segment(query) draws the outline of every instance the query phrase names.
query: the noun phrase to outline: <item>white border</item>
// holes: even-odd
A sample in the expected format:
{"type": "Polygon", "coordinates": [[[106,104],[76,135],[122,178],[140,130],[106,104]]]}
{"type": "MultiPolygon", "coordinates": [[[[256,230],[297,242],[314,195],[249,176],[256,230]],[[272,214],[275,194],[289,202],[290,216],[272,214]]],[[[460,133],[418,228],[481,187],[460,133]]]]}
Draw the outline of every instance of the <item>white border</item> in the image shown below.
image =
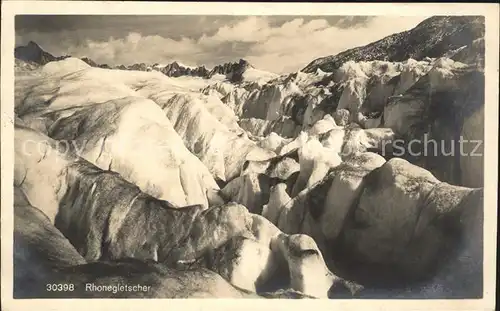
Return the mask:
{"type": "Polygon", "coordinates": [[[2,1],[1,74],[1,220],[2,251],[1,258],[1,283],[2,305],[4,310],[78,310],[82,309],[107,310],[134,310],[139,309],[186,310],[275,310],[286,309],[291,311],[307,308],[318,310],[362,310],[369,309],[394,310],[493,310],[495,306],[496,242],[497,208],[498,130],[499,6],[495,4],[435,3],[396,4],[362,3],[222,3],[176,3],[89,1],[2,1]],[[49,299],[12,300],[13,260],[12,252],[13,218],[12,208],[13,204],[12,187],[14,159],[12,149],[13,138],[14,66],[14,17],[19,14],[144,15],[381,15],[404,16],[455,15],[483,15],[486,19],[486,41],[485,146],[485,177],[484,266],[484,299],[472,300],[355,300],[287,300],[183,299],[49,299]]]}

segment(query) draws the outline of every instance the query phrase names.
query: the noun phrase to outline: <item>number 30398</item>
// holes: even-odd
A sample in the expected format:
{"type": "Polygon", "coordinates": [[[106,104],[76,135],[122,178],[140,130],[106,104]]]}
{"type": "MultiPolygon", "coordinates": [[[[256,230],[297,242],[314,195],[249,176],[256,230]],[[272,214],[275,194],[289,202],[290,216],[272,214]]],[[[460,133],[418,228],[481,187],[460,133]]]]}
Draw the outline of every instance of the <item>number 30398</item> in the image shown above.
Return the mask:
{"type": "Polygon", "coordinates": [[[55,292],[58,291],[74,291],[74,284],[46,284],[46,290],[49,291],[55,292]]]}

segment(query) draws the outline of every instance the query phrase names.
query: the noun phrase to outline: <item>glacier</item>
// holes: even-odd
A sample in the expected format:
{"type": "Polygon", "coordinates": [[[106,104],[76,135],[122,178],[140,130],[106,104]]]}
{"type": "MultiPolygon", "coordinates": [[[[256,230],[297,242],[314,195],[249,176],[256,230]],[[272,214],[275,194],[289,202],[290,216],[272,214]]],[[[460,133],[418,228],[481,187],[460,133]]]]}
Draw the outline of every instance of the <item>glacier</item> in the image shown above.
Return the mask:
{"type": "MultiPolygon", "coordinates": [[[[444,46],[442,53],[434,52],[431,41],[422,43],[429,55],[413,53],[383,57],[378,46],[403,44],[410,35],[440,22],[435,18],[411,31],[335,57],[318,58],[301,71],[281,75],[259,70],[244,60],[207,69],[175,63],[108,68],[69,56],[44,62],[15,59],[15,155],[14,176],[16,231],[21,247],[45,249],[40,263],[19,251],[14,258],[40,274],[39,285],[59,268],[56,277],[82,284],[91,272],[107,266],[121,280],[141,279],[154,285],[157,297],[217,297],[416,298],[477,297],[482,291],[483,156],[469,156],[472,151],[483,154],[484,146],[466,145],[462,153],[448,156],[442,153],[423,155],[424,146],[413,147],[409,142],[429,137],[440,151],[451,141],[458,149],[459,136],[470,141],[484,141],[484,39],[476,38],[467,44],[444,46]],[[141,270],[136,278],[118,271],[141,270]],[[398,141],[406,152],[401,156],[397,152],[398,141]],[[32,232],[24,227],[31,222],[37,226],[32,232]],[[187,286],[184,293],[179,293],[179,281],[187,286]],[[46,263],[53,257],[60,257],[52,266],[46,263]]],[[[111,281],[107,277],[99,276],[100,285],[111,281]]],[[[29,290],[17,289],[29,296],[29,290]]]]}

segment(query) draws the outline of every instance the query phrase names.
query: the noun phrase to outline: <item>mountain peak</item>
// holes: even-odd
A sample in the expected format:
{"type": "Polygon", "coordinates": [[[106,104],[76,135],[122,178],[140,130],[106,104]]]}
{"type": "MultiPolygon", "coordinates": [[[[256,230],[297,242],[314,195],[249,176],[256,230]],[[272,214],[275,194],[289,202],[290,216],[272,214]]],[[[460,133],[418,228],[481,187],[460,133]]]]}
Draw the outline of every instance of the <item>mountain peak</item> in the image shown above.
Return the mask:
{"type": "Polygon", "coordinates": [[[210,77],[216,74],[220,74],[228,76],[229,79],[234,82],[241,80],[243,73],[249,68],[254,68],[247,60],[243,59],[239,59],[239,61],[235,62],[229,62],[222,64],[214,66],[209,75],[210,77]]]}
{"type": "Polygon", "coordinates": [[[39,45],[35,42],[33,41],[29,41],[27,45],[28,47],[32,47],[41,49],[39,45]]]}
{"type": "Polygon", "coordinates": [[[32,62],[42,65],[47,63],[59,59],[51,54],[43,50],[38,44],[33,41],[29,41],[27,45],[23,46],[16,47],[14,51],[15,58],[25,61],[32,62]]]}

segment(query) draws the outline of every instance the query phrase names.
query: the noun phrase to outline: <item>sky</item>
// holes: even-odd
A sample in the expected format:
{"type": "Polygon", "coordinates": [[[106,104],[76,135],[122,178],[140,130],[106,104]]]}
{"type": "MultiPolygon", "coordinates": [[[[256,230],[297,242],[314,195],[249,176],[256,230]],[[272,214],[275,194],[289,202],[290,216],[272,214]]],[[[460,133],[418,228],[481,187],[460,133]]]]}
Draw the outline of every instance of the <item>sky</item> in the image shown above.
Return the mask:
{"type": "Polygon", "coordinates": [[[76,57],[88,57],[100,64],[117,65],[129,65],[142,62],[146,64],[179,62],[193,66],[205,65],[208,69],[220,63],[237,61],[241,58],[246,59],[256,68],[277,73],[287,73],[299,70],[316,58],[335,54],[354,47],[365,45],[395,33],[411,29],[428,17],[418,16],[277,16],[191,15],[187,16],[173,15],[156,16],[152,15],[51,15],[17,15],[16,20],[16,46],[23,45],[31,41],[38,43],[44,50],[56,56],[69,55],[76,57]]]}

